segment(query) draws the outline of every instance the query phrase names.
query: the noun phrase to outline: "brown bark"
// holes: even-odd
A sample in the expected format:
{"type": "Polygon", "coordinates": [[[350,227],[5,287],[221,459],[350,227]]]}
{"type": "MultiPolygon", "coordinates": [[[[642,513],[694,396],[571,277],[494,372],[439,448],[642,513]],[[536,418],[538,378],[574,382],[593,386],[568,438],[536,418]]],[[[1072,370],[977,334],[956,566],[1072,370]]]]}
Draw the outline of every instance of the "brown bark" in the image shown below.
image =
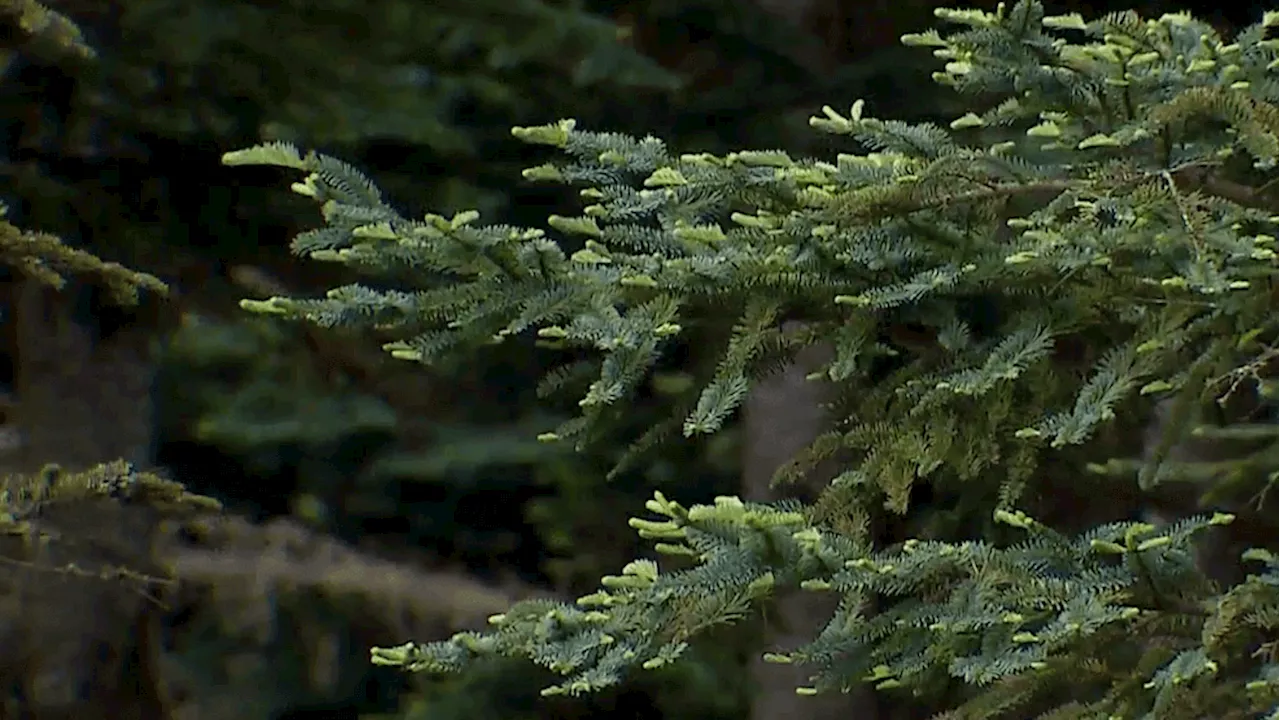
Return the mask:
{"type": "MultiPolygon", "coordinates": [[[[754,501],[772,501],[818,489],[828,478],[818,474],[797,487],[769,487],[775,471],[816,438],[827,426],[823,404],[830,391],[826,384],[806,380],[806,375],[830,358],[830,347],[814,346],[800,351],[795,362],[779,373],[756,383],[744,406],[743,498],[754,501]]],[[[759,658],[753,663],[751,681],[758,691],[751,710],[751,720],[790,720],[797,717],[812,720],[875,720],[877,714],[875,698],[871,690],[860,688],[849,694],[826,693],[815,696],[797,696],[795,688],[810,685],[803,670],[793,665],[766,664],[759,658]]],[[[792,650],[812,640],[834,613],[837,599],[830,595],[797,590],[781,592],[766,622],[763,651],[792,650]]]]}

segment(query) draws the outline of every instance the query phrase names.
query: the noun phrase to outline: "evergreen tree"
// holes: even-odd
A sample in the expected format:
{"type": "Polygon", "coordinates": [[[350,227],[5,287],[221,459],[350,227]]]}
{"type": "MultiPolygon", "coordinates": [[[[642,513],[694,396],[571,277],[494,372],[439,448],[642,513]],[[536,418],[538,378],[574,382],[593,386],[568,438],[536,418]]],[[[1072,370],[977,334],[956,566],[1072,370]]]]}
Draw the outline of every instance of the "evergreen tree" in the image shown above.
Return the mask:
{"type": "Polygon", "coordinates": [[[582,413],[540,438],[585,447],[627,417],[629,400],[673,339],[684,335],[723,349],[661,424],[637,439],[624,467],[658,444],[715,433],[733,418],[751,384],[814,342],[829,342],[834,354],[819,372],[840,389],[833,408],[841,422],[778,473],[782,482],[834,457],[841,467],[814,503],[751,503],[730,496],[690,508],[657,492],[631,524],[664,559],[637,559],[574,605],[531,599],[492,619],[492,632],[373,650],[373,661],[414,670],[455,671],[492,654],[530,658],[566,677],[547,694],[590,692],[617,683],[628,669],[671,664],[706,628],[740,619],[785,586],[839,595],[840,607],[812,643],[770,657],[807,667],[813,680],[801,693],[839,691],[862,683],[949,703],[949,717],[1168,718],[1277,717],[1275,520],[1258,520],[1270,533],[1245,553],[1243,577],[1220,583],[1209,577],[1202,535],[1274,515],[1276,471],[1277,13],[1228,40],[1188,15],[1046,16],[1038,1],[992,11],[938,10],[937,17],[959,30],[904,36],[947,62],[934,79],[987,104],[943,127],[865,117],[861,101],[844,114],[828,107],[811,125],[855,143],[858,151],[819,161],[772,150],[676,155],[659,139],[580,130],[572,120],[513,131],[519,139],[560,149],[569,159],[528,169],[525,178],[576,185],[588,203],[580,216],[547,219],[560,241],[541,229],[477,224],[477,213],[407,219],[357,169],[336,159],[276,142],[226,154],[224,163],[284,166],[307,173],[293,188],[320,203],[326,224],[294,239],[295,253],[375,274],[415,275],[418,287],[387,290],[359,283],[335,288],[323,299],[244,300],[246,309],[322,325],[370,327],[398,337],[384,347],[395,357],[425,363],[479,353],[493,343],[534,336],[544,345],[578,351],[577,359],[547,376],[543,390],[577,392],[582,413]],[[1062,477],[1155,503],[1189,484],[1208,510],[1158,524],[1136,516],[1089,524],[1049,512],[1062,477]],[[928,491],[937,505],[909,539],[871,531],[881,520],[920,511],[912,502],[928,491]],[[1227,457],[1193,463],[1174,451],[1189,438],[1208,435],[1237,439],[1227,457]],[[1145,449],[1116,440],[1147,424],[1158,406],[1171,409],[1145,449]]]}

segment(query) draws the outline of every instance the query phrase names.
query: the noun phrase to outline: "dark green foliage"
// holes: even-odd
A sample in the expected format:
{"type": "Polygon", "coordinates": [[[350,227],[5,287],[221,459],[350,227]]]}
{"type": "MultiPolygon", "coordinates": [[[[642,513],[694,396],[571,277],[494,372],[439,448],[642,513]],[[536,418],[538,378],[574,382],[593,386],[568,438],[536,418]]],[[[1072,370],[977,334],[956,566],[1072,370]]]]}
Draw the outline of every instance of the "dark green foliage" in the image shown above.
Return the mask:
{"type": "Polygon", "coordinates": [[[606,20],[540,0],[495,3],[466,0],[429,3],[383,0],[377,2],[275,3],[269,7],[241,0],[233,2],[167,2],[129,3],[122,19],[122,32],[144,34],[152,43],[143,56],[163,64],[168,79],[164,88],[130,84],[116,102],[144,100],[147,92],[179,92],[186,102],[172,105],[169,123],[182,133],[209,121],[217,128],[245,120],[226,113],[236,106],[223,102],[226,95],[271,100],[259,122],[267,137],[307,137],[323,142],[352,142],[373,137],[404,139],[450,154],[468,148],[473,141],[457,117],[473,99],[500,106],[531,102],[525,93],[548,92],[570,79],[581,90],[602,82],[623,86],[656,87],[673,85],[673,77],[618,42],[616,27],[606,20]],[[510,81],[515,72],[542,74],[559,82],[516,87],[510,81]],[[216,80],[206,69],[217,67],[216,80]]]}
{"type": "MultiPolygon", "coordinates": [[[[672,75],[619,42],[618,28],[605,18],[541,0],[496,3],[464,0],[426,4],[404,0],[257,3],[249,0],[195,2],[148,0],[113,3],[115,14],[105,22],[100,9],[65,3],[89,18],[96,43],[107,47],[75,102],[75,124],[95,124],[111,136],[96,140],[105,145],[136,140],[126,135],[141,132],[165,139],[190,136],[237,137],[245,128],[273,137],[306,137],[329,143],[353,143],[374,138],[408,140],[448,154],[471,147],[474,139],[458,119],[477,100],[486,110],[537,103],[537,93],[564,95],[602,84],[630,88],[669,89],[677,84],[672,75]],[[542,83],[525,82],[541,75],[542,83]]],[[[23,27],[38,25],[47,34],[80,42],[64,19],[32,2],[8,0],[23,27]]]]}
{"type": "MultiPolygon", "coordinates": [[[[985,718],[1054,710],[1053,717],[1275,717],[1276,547],[1252,551],[1247,581],[1218,589],[1195,562],[1197,532],[1233,522],[1229,512],[1181,518],[1166,526],[1130,521],[1097,526],[1077,536],[1051,529],[1014,509],[1046,498],[1050,459],[1078,477],[1108,461],[1106,435],[1141,425],[1157,403],[1172,403],[1171,420],[1138,472],[1139,488],[1158,499],[1175,461],[1168,450],[1189,437],[1202,407],[1218,403],[1226,432],[1245,432],[1274,414],[1276,337],[1277,15],[1271,14],[1227,44],[1208,26],[1185,16],[1046,17],[1036,1],[994,12],[939,10],[937,16],[963,30],[906,36],[949,62],[936,80],[993,103],[956,119],[950,129],[863,117],[860,101],[846,115],[825,107],[814,128],[853,140],[860,151],[825,160],[797,159],[777,150],[675,155],[660,140],[578,130],[573,121],[514,131],[524,141],[561,148],[569,161],[530,168],[525,178],[578,185],[589,204],[579,217],[551,216],[549,227],[579,243],[569,250],[540,229],[478,225],[475,213],[407,219],[359,172],[339,160],[276,142],[226,154],[225,163],[278,165],[308,173],[293,189],[320,203],[326,224],[294,239],[295,253],[377,274],[413,275],[419,286],[395,291],[348,284],[319,299],[245,300],[245,308],[331,327],[372,327],[400,338],[384,346],[394,357],[426,363],[473,355],[510,338],[531,336],[590,358],[553,373],[547,385],[577,392],[582,413],[541,438],[582,446],[626,417],[639,387],[678,335],[722,344],[723,352],[674,403],[674,416],[636,443],[637,456],[662,440],[716,433],[737,411],[751,383],[812,341],[829,341],[836,356],[823,373],[841,385],[840,425],[780,473],[785,480],[834,455],[845,467],[813,505],[752,505],[729,497],[687,509],[659,494],[646,506],[661,519],[630,522],[672,565],[637,559],[576,605],[530,600],[493,619],[494,632],[374,651],[374,661],[419,670],[459,670],[488,654],[526,657],[568,677],[546,693],[580,693],[615,684],[628,668],[665,666],[705,629],[742,618],[780,586],[841,593],[841,609],[814,642],[775,659],[812,667],[815,693],[861,682],[929,694],[960,681],[952,717],[985,718]],[[986,537],[928,537],[878,549],[867,523],[884,509],[904,514],[919,487],[961,490],[986,537]],[[997,309],[984,326],[964,311],[983,302],[997,309]],[[896,340],[902,327],[916,328],[924,343],[896,340]],[[783,334],[782,319],[806,321],[799,334],[783,334]]],[[[1275,451],[1247,471],[1199,476],[1209,496],[1228,476],[1274,507],[1275,451]]],[[[1130,476],[1110,481],[1117,492],[1132,494],[1130,476]]],[[[1275,448],[1274,425],[1261,442],[1275,448]]]]}
{"type": "Polygon", "coordinates": [[[167,343],[166,370],[163,380],[162,409],[171,432],[188,431],[188,440],[215,448],[239,460],[255,474],[270,476],[299,456],[331,456],[340,445],[365,438],[375,445],[389,437],[396,424],[395,411],[379,398],[353,387],[333,387],[315,367],[299,334],[260,323],[225,323],[191,314],[167,343]]]}

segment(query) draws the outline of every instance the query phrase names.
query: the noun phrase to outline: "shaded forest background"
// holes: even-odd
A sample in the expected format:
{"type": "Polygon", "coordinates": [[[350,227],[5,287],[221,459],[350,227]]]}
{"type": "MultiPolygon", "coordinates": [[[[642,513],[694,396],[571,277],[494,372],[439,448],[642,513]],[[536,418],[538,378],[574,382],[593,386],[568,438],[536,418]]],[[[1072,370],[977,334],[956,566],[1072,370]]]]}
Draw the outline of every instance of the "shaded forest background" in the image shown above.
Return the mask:
{"type": "MultiPolygon", "coordinates": [[[[173,293],[122,311],[90,282],[72,283],[61,291],[34,289],[15,273],[0,288],[0,383],[5,389],[2,469],[28,473],[51,461],[75,469],[123,457],[222,501],[225,515],[197,522],[143,526],[103,514],[65,519],[99,548],[177,579],[142,591],[90,578],[30,575],[34,589],[0,598],[0,718],[492,720],[765,717],[744,676],[759,647],[749,635],[708,642],[677,668],[639,675],[619,692],[555,702],[537,697],[547,678],[521,663],[498,663],[461,678],[412,678],[368,665],[369,646],[446,637],[531,594],[577,597],[642,551],[625,522],[657,487],[689,504],[744,491],[744,461],[756,436],[738,427],[703,443],[676,446],[610,484],[601,480],[625,442],[577,456],[533,439],[561,419],[535,388],[551,358],[532,345],[508,344],[463,366],[426,369],[385,357],[374,338],[275,324],[240,312],[239,298],[315,293],[344,281],[330,269],[289,257],[287,241],[314,212],[271,172],[223,168],[223,151],[281,138],[343,158],[366,170],[411,214],[479,209],[488,220],[538,227],[550,213],[574,214],[575,197],[522,182],[519,171],[544,160],[510,137],[509,127],[576,117],[581,127],[660,136],[682,152],[783,147],[795,154],[827,152],[805,121],[820,105],[844,106],[863,97],[875,117],[946,122],[964,110],[928,78],[935,59],[897,44],[899,35],[932,27],[934,2],[867,0],[64,0],[46,4],[76,22],[96,58],[66,56],[19,27],[21,0],[0,0],[0,194],[12,222],[164,279],[173,293]]],[[[1147,15],[1186,9],[1229,30],[1261,17],[1262,5],[1046,3],[1052,13],[1135,9],[1147,15]]],[[[653,402],[685,380],[676,356],[648,383],[653,402]]],[[[637,432],[653,419],[643,401],[633,412],[637,432]]]]}

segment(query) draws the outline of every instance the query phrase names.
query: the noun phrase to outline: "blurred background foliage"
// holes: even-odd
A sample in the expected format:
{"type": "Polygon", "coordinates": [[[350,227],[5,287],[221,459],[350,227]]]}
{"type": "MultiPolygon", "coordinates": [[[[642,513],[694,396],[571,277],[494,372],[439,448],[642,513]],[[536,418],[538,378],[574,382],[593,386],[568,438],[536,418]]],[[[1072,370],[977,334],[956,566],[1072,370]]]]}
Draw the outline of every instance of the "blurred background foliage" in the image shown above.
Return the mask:
{"type": "MultiPolygon", "coordinates": [[[[933,58],[898,46],[899,35],[932,26],[934,2],[919,0],[201,0],[0,0],[0,195],[13,222],[156,275],[171,283],[173,316],[148,324],[155,375],[154,405],[135,405],[154,427],[147,462],[226,505],[228,518],[172,529],[154,551],[182,581],[136,650],[152,667],[134,718],[353,718],[357,719],[744,718],[751,689],[741,682],[750,639],[708,643],[674,670],[645,674],[612,695],[574,701],[538,699],[545,679],[536,668],[503,662],[464,677],[410,679],[368,666],[367,646],[446,636],[529,594],[581,595],[641,550],[624,522],[658,486],[674,485],[686,503],[739,491],[739,450],[733,430],[702,444],[681,444],[609,484],[601,480],[626,443],[576,456],[532,439],[569,411],[538,401],[534,385],[551,359],[536,348],[509,344],[465,366],[426,369],[384,357],[374,339],[273,324],[241,314],[238,298],[307,293],[335,285],[335,270],[291,259],[286,242],[312,209],[267,172],[222,168],[220,153],[266,139],[286,139],[360,165],[412,213],[477,208],[490,220],[537,226],[577,202],[562,192],[519,182],[519,169],[544,160],[510,137],[509,128],[575,116],[581,126],[660,136],[681,150],[720,151],[743,146],[821,152],[805,121],[816,108],[866,98],[869,114],[913,120],[954,118],[959,106],[928,80],[933,58]],[[44,39],[61,24],[45,7],[72,20],[95,55],[62,52],[44,39]]],[[[652,425],[664,388],[681,382],[678,356],[663,369],[629,421],[637,431],[652,425]]],[[[13,385],[24,355],[21,339],[5,335],[0,379],[13,385]]],[[[99,306],[69,303],[66,313],[80,324],[102,323],[99,306]]]]}

